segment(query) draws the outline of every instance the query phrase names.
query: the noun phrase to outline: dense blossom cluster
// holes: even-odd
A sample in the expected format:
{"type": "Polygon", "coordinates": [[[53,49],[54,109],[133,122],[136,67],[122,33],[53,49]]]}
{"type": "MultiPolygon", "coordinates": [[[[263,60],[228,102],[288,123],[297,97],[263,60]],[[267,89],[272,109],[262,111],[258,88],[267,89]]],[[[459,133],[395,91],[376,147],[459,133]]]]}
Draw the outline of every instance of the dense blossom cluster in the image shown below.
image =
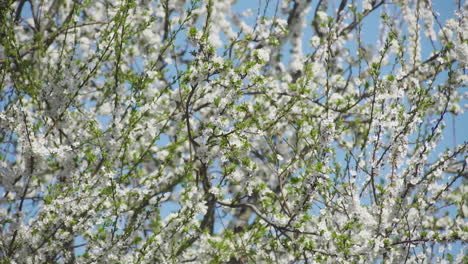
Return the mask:
{"type": "Polygon", "coordinates": [[[95,1],[47,0],[7,0],[0,4],[0,263],[392,263],[467,262],[465,247],[468,239],[467,167],[467,142],[442,150],[441,139],[446,134],[445,123],[450,116],[463,114],[467,97],[468,35],[468,5],[454,5],[452,17],[443,22],[429,0],[398,0],[330,1],[293,0],[261,1],[252,9],[238,8],[235,0],[99,0],[95,1]],[[380,22],[380,34],[370,43],[366,38],[364,24],[380,22]]]}

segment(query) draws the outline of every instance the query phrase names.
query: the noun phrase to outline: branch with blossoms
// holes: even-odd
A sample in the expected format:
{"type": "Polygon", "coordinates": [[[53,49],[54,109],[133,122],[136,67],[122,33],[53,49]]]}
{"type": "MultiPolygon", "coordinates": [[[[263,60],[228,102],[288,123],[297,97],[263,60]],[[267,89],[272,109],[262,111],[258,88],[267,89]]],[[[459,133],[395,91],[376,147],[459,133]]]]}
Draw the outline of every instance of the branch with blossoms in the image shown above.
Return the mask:
{"type": "Polygon", "coordinates": [[[467,199],[467,139],[451,138],[450,118],[466,119],[467,7],[459,1],[448,15],[439,16],[437,6],[428,0],[391,1],[303,0],[257,1],[250,8],[232,0],[123,0],[119,1],[24,0],[2,2],[0,12],[0,263],[9,263],[325,263],[360,263],[465,262],[467,199]]]}

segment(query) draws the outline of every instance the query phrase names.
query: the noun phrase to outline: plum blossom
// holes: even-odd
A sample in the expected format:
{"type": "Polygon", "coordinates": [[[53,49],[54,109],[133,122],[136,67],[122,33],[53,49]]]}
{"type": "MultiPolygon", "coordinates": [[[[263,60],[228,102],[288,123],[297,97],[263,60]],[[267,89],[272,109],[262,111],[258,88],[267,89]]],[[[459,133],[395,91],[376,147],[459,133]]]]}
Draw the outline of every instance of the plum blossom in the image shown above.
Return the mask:
{"type": "Polygon", "coordinates": [[[467,7],[452,6],[450,14],[438,15],[439,7],[429,1],[317,1],[303,0],[260,1],[248,10],[234,0],[94,1],[8,1],[2,11],[0,56],[2,93],[0,103],[0,258],[7,263],[412,263],[464,262],[464,250],[458,246],[466,240],[467,147],[460,126],[466,116],[467,50],[467,7]],[[381,34],[375,37],[369,28],[380,28],[381,34]]]}

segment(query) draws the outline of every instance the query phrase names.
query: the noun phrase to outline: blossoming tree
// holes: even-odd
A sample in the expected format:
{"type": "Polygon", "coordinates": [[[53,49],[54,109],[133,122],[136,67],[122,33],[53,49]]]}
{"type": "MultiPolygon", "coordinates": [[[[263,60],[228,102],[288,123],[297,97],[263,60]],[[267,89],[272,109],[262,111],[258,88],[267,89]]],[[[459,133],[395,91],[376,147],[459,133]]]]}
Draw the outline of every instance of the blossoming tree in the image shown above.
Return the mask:
{"type": "Polygon", "coordinates": [[[466,262],[464,248],[468,239],[467,168],[467,142],[443,149],[440,144],[447,118],[464,112],[468,59],[468,5],[456,2],[450,19],[442,22],[430,0],[356,0],[318,1],[307,0],[259,1],[253,9],[238,8],[234,0],[97,0],[7,0],[0,3],[0,263],[393,263],[466,262]],[[365,24],[379,22],[380,28],[372,43],[366,42],[365,24]]]}

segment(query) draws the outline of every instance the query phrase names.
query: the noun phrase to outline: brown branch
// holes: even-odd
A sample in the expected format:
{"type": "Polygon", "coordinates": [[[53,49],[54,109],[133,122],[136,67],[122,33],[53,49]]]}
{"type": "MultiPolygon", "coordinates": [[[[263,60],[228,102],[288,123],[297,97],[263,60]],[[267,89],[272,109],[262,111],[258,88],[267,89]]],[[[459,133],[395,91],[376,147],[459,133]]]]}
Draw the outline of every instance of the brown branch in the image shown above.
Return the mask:
{"type": "Polygon", "coordinates": [[[281,225],[269,219],[261,213],[259,209],[254,205],[250,203],[243,203],[235,204],[227,203],[217,200],[216,203],[220,204],[220,205],[232,208],[242,208],[246,207],[249,208],[258,216],[264,221],[271,226],[281,231],[285,231],[295,233],[312,235],[319,236],[319,234],[315,232],[303,231],[301,231],[297,229],[286,226],[281,225]]]}

